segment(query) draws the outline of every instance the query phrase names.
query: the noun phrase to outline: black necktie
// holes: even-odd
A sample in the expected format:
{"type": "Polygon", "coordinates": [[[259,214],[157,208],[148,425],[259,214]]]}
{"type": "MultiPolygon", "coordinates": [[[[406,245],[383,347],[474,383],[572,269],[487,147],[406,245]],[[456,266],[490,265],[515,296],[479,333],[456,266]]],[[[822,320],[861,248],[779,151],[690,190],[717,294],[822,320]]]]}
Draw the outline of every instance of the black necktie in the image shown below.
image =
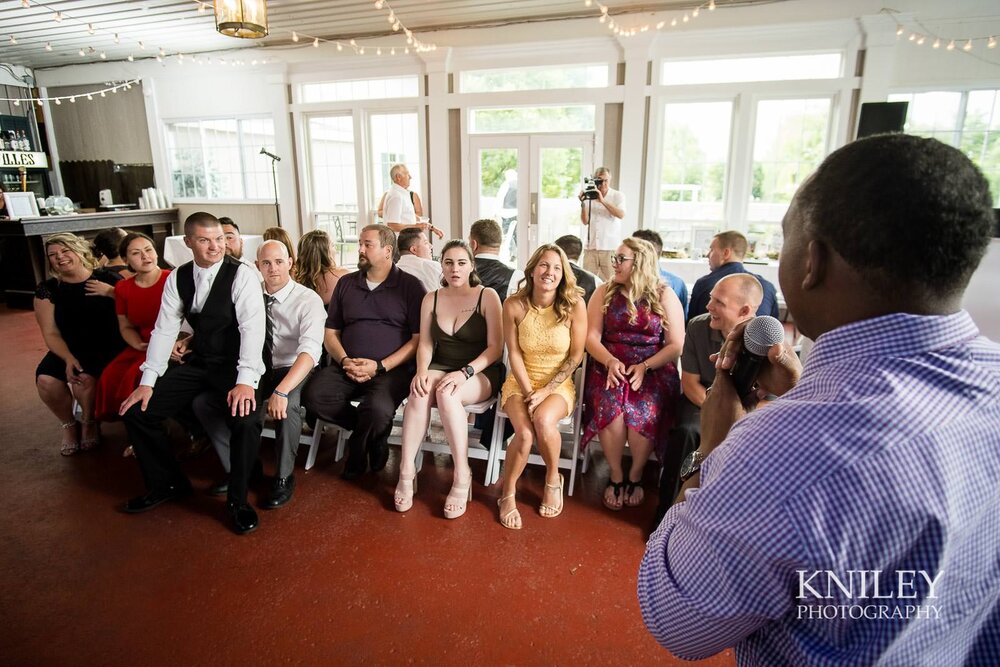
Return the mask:
{"type": "Polygon", "coordinates": [[[265,364],[269,369],[272,365],[274,321],[272,307],[276,300],[274,296],[264,293],[266,322],[265,327],[265,342],[263,354],[265,364]]]}

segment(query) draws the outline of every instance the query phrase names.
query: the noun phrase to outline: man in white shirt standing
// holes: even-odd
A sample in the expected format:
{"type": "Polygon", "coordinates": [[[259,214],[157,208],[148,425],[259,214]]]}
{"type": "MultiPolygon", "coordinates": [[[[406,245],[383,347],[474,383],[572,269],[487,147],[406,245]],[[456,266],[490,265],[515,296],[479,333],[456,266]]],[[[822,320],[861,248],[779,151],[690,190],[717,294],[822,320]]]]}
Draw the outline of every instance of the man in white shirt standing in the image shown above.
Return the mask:
{"type": "Polygon", "coordinates": [[[595,189],[581,191],[579,198],[581,202],[581,223],[589,227],[583,268],[597,275],[604,281],[608,281],[613,273],[611,258],[623,239],[621,222],[625,215],[625,199],[624,194],[609,187],[612,175],[608,167],[599,167],[594,173],[595,189]]]}
{"type": "MultiPolygon", "coordinates": [[[[292,264],[285,245],[275,240],[268,240],[257,251],[257,265],[264,277],[265,314],[269,324],[266,328],[264,355],[268,369],[261,381],[261,401],[256,414],[262,421],[268,414],[275,422],[278,468],[265,509],[281,507],[291,499],[295,485],[293,471],[301,435],[302,415],[300,411],[301,392],[307,378],[320,362],[327,312],[318,293],[291,280],[290,275],[292,264]]],[[[218,394],[207,392],[195,399],[194,411],[211,439],[225,469],[230,472],[230,431],[225,420],[225,405],[218,394]]]]}
{"type": "Polygon", "coordinates": [[[405,164],[394,164],[390,170],[390,177],[393,183],[383,197],[382,216],[385,224],[394,231],[398,233],[407,228],[416,227],[425,232],[429,230],[439,238],[443,238],[444,232],[436,228],[429,222],[418,222],[410,189],[411,176],[405,164]]]}
{"type": "Polygon", "coordinates": [[[428,292],[434,291],[442,286],[442,269],[440,264],[432,259],[432,251],[431,244],[422,230],[415,227],[405,229],[399,233],[397,239],[399,258],[396,264],[400,269],[418,278],[428,292]]]}
{"type": "Polygon", "coordinates": [[[265,308],[259,283],[250,268],[225,254],[225,236],[218,218],[200,211],[185,220],[185,243],[192,251],[194,259],[171,273],[165,284],[159,314],[148,345],[141,381],[136,390],[124,401],[120,409],[147,487],[147,494],[128,500],[124,510],[129,513],[143,512],[190,493],[192,487],[174,457],[162,422],[182,410],[204,391],[216,392],[227,403],[226,420],[232,434],[232,473],[226,505],[236,532],[242,535],[257,528],[259,518],[247,502],[247,484],[259,450],[261,423],[254,414],[261,399],[258,384],[266,369],[262,358],[266,332],[265,308]],[[183,319],[187,319],[194,332],[190,345],[191,353],[183,365],[166,368],[183,319]]]}

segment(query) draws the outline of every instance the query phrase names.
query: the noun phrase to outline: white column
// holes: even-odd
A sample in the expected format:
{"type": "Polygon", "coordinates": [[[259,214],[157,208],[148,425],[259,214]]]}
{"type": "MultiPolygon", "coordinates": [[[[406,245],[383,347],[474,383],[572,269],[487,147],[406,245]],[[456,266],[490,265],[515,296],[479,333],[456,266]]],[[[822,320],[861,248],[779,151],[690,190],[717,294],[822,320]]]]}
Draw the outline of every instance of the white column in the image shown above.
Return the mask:
{"type": "MultiPolygon", "coordinates": [[[[884,14],[859,17],[863,32],[865,55],[865,60],[860,92],[860,103],[886,101],[892,79],[895,59],[895,51],[897,43],[896,24],[892,17],[884,14]]],[[[906,23],[906,15],[899,15],[906,23]]]]}
{"type": "Polygon", "coordinates": [[[450,160],[450,137],[448,119],[448,88],[450,48],[419,54],[424,62],[427,76],[426,105],[427,130],[425,145],[426,163],[425,173],[427,186],[424,198],[426,213],[433,223],[445,231],[445,240],[462,237],[460,215],[453,216],[451,208],[451,196],[452,166],[450,160]]]}
{"type": "Polygon", "coordinates": [[[642,206],[644,151],[647,134],[646,120],[647,78],[651,50],[656,38],[656,34],[631,37],[618,41],[623,45],[625,68],[624,93],[619,168],[620,173],[616,175],[617,188],[623,192],[626,198],[626,215],[623,222],[623,234],[628,235],[640,227],[640,210],[642,206]]]}

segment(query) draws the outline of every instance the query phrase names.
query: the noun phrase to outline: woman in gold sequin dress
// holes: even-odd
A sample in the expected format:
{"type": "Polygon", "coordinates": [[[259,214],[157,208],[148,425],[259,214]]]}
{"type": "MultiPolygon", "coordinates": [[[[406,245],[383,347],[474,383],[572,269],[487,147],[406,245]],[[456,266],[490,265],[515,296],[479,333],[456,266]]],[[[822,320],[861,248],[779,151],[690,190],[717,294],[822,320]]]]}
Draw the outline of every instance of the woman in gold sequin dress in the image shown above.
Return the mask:
{"type": "Polygon", "coordinates": [[[563,506],[563,477],[557,472],[562,440],[556,424],[571,412],[576,402],[573,373],[583,358],[587,327],[585,304],[566,256],[557,245],[541,245],[533,254],[526,265],[524,286],[505,301],[503,309],[503,330],[509,356],[509,374],[502,388],[500,402],[515,431],[506,453],[502,497],[498,502],[501,525],[513,529],[521,529],[521,518],[515,502],[516,484],[525,467],[532,445],[536,444],[546,464],[545,486],[539,510],[542,517],[553,518],[561,513],[563,506]]]}

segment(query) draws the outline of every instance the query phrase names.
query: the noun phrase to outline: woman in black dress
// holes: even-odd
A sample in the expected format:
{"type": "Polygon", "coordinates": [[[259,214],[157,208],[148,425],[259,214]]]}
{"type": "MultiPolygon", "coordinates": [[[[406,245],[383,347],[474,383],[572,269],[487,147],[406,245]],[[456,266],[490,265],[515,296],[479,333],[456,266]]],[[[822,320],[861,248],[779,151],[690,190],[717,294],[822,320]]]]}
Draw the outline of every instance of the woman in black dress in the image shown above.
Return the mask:
{"type": "Polygon", "coordinates": [[[119,274],[99,268],[87,242],[71,233],[60,233],[47,238],[45,247],[52,277],[40,284],[36,289],[34,308],[36,318],[49,351],[36,369],[36,385],[41,399],[61,423],[63,430],[61,452],[65,457],[94,448],[99,442],[99,424],[94,419],[94,391],[102,369],[125,347],[119,331],[114,299],[104,295],[120,278],[119,274]],[[78,424],[73,415],[73,398],[80,404],[83,424],[78,424]]]}

